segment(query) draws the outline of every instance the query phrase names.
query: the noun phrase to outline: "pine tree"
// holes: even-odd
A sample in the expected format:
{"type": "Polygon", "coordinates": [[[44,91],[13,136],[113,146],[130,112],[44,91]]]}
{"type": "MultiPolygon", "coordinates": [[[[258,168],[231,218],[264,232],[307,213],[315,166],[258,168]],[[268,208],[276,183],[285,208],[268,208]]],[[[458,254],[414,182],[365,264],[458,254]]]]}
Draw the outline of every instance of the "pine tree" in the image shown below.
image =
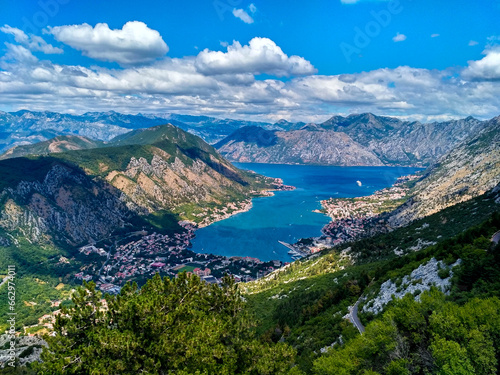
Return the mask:
{"type": "Polygon", "coordinates": [[[196,276],[187,277],[185,273],[173,280],[156,275],[141,290],[134,284],[127,284],[117,296],[106,295],[107,309],[93,283],[87,284],[73,296],[74,307],[64,308],[56,320],[54,337],[47,338],[50,347],[42,353],[43,363],[38,366],[39,374],[227,374],[285,374],[292,367],[295,354],[294,350],[284,344],[265,343],[255,338],[254,329],[255,323],[251,318],[233,280],[227,277],[220,286],[207,284],[196,276]]]}

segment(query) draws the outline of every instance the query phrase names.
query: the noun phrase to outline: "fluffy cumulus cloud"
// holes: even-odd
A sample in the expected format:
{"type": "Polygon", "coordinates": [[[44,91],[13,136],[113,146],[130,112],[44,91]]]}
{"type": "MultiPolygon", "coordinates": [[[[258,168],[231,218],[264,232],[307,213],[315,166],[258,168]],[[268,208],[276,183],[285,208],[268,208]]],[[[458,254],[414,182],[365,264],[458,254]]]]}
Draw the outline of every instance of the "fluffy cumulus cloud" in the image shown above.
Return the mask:
{"type": "Polygon", "coordinates": [[[470,61],[468,66],[464,73],[464,76],[476,80],[496,80],[500,81],[500,47],[496,47],[488,51],[482,52],[486,55],[483,59],[476,61],[470,61]]]}
{"type": "Polygon", "coordinates": [[[246,73],[257,74],[262,74],[264,73],[279,76],[288,76],[314,74],[316,70],[310,62],[299,56],[287,56],[277,44],[268,38],[255,37],[251,40],[248,45],[242,46],[239,42],[235,41],[227,47],[227,52],[205,50],[199,53],[196,58],[195,65],[199,72],[207,75],[230,74],[242,74],[246,73]]]}
{"type": "Polygon", "coordinates": [[[145,23],[137,21],[126,22],[122,29],[110,29],[106,23],[99,23],[94,27],[88,24],[59,26],[55,27],[49,27],[48,32],[54,36],[57,40],[74,48],[80,51],[85,55],[94,59],[105,61],[116,62],[123,65],[135,65],[150,62],[165,55],[168,51],[168,46],[163,40],[158,31],[150,29],[145,23]]]}
{"type": "Polygon", "coordinates": [[[318,75],[312,65],[302,57],[286,55],[271,39],[253,38],[247,46],[234,41],[225,52],[205,50],[195,56],[176,58],[164,57],[149,64],[114,68],[73,66],[57,64],[47,60],[38,60],[19,38],[18,44],[7,43],[6,53],[0,59],[0,94],[2,106],[15,109],[50,110],[65,112],[85,112],[91,110],[114,110],[127,113],[148,112],[174,112],[271,121],[282,118],[309,122],[326,120],[333,113],[371,112],[423,121],[442,120],[472,115],[483,119],[500,115],[500,50],[490,46],[482,59],[469,62],[468,67],[439,70],[418,69],[406,66],[373,70],[354,74],[318,75]],[[276,79],[276,76],[291,76],[285,80],[276,79]],[[262,73],[269,75],[266,79],[255,75],[262,73]]]}
{"type": "Polygon", "coordinates": [[[31,51],[38,51],[42,52],[46,54],[60,54],[64,52],[61,48],[55,47],[48,43],[43,39],[39,36],[33,35],[28,35],[23,31],[17,28],[12,27],[8,25],[4,25],[3,27],[0,27],[0,31],[6,34],[13,35],[16,42],[22,45],[31,51]]]}

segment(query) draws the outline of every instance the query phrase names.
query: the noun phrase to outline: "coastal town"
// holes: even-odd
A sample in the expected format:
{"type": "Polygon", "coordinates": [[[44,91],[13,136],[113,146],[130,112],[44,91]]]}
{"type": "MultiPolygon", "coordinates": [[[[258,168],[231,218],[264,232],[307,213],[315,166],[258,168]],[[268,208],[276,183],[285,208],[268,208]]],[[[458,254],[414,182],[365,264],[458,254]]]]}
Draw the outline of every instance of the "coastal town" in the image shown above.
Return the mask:
{"type": "Polygon", "coordinates": [[[308,239],[302,239],[294,244],[285,244],[290,249],[289,254],[296,259],[315,253],[324,249],[333,247],[358,238],[380,232],[391,230],[382,216],[383,213],[393,210],[405,201],[410,190],[410,183],[421,177],[417,175],[406,175],[398,178],[391,187],[379,190],[368,196],[351,198],[332,198],[321,201],[322,210],[318,211],[331,217],[332,221],[323,227],[322,231],[323,235],[319,237],[308,239]]]}
{"type": "MultiPolygon", "coordinates": [[[[229,203],[225,207],[210,210],[194,216],[198,216],[198,223],[186,220],[178,222],[183,230],[174,234],[149,233],[145,230],[129,234],[119,240],[115,240],[113,244],[107,243],[100,247],[95,244],[90,244],[80,247],[79,252],[86,264],[79,269],[74,275],[75,281],[94,281],[99,289],[104,293],[117,294],[126,282],[136,282],[140,285],[144,284],[147,279],[158,273],[162,276],[175,277],[181,272],[185,272],[189,275],[194,274],[209,283],[220,283],[222,278],[226,275],[231,275],[238,282],[247,282],[263,277],[276,269],[288,264],[278,260],[264,262],[257,258],[236,256],[230,257],[211,254],[202,254],[191,251],[191,241],[195,236],[195,231],[216,221],[223,220],[233,215],[250,210],[252,206],[251,198],[242,201],[229,203]]],[[[294,190],[293,186],[284,185],[282,179],[274,178],[273,190],[294,190]]],[[[254,193],[261,196],[272,196],[274,192],[266,190],[254,193]]]]}
{"type": "Polygon", "coordinates": [[[388,231],[389,228],[382,216],[383,213],[391,211],[400,205],[405,201],[410,190],[409,184],[419,178],[419,175],[406,175],[398,178],[394,184],[390,187],[379,190],[368,196],[351,198],[338,198],[321,201],[322,207],[322,212],[332,218],[332,221],[322,229],[324,236],[321,237],[321,241],[331,246],[335,246],[372,233],[388,231]]]}
{"type": "Polygon", "coordinates": [[[87,245],[80,248],[80,253],[85,256],[97,255],[102,258],[102,265],[99,271],[89,271],[98,269],[88,267],[74,275],[76,280],[89,281],[94,281],[100,290],[106,293],[116,294],[127,281],[136,281],[140,285],[157,273],[163,276],[175,277],[181,272],[195,274],[208,283],[219,283],[225,274],[232,275],[236,281],[251,281],[264,276],[278,268],[282,267],[285,263],[277,260],[264,262],[256,258],[248,257],[227,257],[219,255],[195,253],[189,249],[197,227],[195,223],[185,221],[180,223],[185,231],[170,236],[165,234],[141,232],[137,239],[118,246],[111,246],[108,250],[91,245],[87,245]]]}

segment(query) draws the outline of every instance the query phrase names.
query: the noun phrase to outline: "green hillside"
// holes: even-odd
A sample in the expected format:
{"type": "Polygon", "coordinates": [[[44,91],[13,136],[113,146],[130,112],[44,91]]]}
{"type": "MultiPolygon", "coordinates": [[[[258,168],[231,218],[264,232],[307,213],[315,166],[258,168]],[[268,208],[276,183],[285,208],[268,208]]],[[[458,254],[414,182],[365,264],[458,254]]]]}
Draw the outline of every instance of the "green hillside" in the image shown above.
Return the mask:
{"type": "Polygon", "coordinates": [[[15,158],[30,155],[45,155],[53,153],[59,153],[74,150],[91,149],[101,147],[105,144],[102,141],[90,139],[82,136],[70,135],[62,135],[64,136],[59,136],[46,141],[40,142],[33,144],[16,146],[8,150],[0,155],[0,160],[11,158],[15,158]]]}
{"type": "MultiPolygon", "coordinates": [[[[242,285],[242,290],[251,310],[260,321],[259,331],[268,341],[284,340],[297,350],[300,367],[307,373],[324,374],[361,374],[372,366],[383,373],[397,373],[384,370],[390,361],[390,350],[385,355],[382,367],[375,365],[378,358],[372,353],[352,362],[359,365],[351,371],[341,369],[352,355],[348,349],[340,349],[345,362],[334,362],[321,353],[335,343],[335,348],[342,347],[341,342],[354,345],[360,345],[359,335],[353,325],[344,318],[349,309],[362,295],[365,299],[360,303],[360,318],[365,324],[374,319],[375,326],[383,314],[362,313],[363,305],[370,306],[385,281],[391,280],[404,291],[404,276],[433,259],[443,262],[443,275],[448,264],[452,264],[459,258],[464,262],[454,271],[455,275],[451,280],[453,293],[446,300],[462,304],[476,297],[487,298],[500,295],[500,285],[496,274],[500,269],[484,250],[491,248],[489,237],[500,228],[500,205],[494,202],[499,193],[490,193],[415,222],[411,226],[345,245],[294,263],[260,280],[242,285]],[[422,250],[416,252],[409,249],[420,242],[422,250]],[[394,249],[400,250],[408,255],[399,256],[394,253],[394,249]],[[324,371],[328,366],[335,370],[324,371]],[[472,262],[474,270],[469,269],[472,262]]],[[[423,291],[428,287],[415,279],[413,283],[423,291]]],[[[375,342],[370,344],[376,350],[384,350],[375,342]]],[[[394,337],[389,335],[385,339],[394,343],[394,337]]],[[[417,374],[425,372],[414,371],[407,373],[417,374]]]]}
{"type": "MultiPolygon", "coordinates": [[[[96,276],[103,261],[97,254],[85,256],[77,251],[79,247],[93,242],[109,251],[116,240],[138,230],[172,235],[184,231],[177,221],[188,219],[198,222],[214,220],[239,208],[264,189],[275,188],[274,180],[239,170],[223,159],[214,149],[199,138],[169,125],[134,132],[104,147],[68,151],[39,156],[16,157],[0,161],[0,262],[4,265],[15,265],[18,269],[19,301],[25,301],[18,306],[18,327],[35,324],[41,315],[57,309],[53,301],[67,298],[75,282],[74,275],[79,272],[96,276]]],[[[8,305],[0,305],[0,316],[5,317],[8,305]]],[[[5,293],[7,287],[3,286],[0,292],[5,293]]],[[[6,328],[5,319],[0,328],[6,328]]]]}

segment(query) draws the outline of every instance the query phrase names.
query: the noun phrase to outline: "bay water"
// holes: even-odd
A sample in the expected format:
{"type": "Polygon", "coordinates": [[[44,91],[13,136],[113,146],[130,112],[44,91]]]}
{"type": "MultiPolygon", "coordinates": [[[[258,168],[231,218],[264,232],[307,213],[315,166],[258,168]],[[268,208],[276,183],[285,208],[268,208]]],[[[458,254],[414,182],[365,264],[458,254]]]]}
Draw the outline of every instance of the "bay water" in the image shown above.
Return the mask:
{"type": "Polygon", "coordinates": [[[420,169],[416,168],[390,167],[349,167],[239,163],[234,163],[239,169],[249,169],[266,176],[282,178],[285,185],[292,185],[297,188],[292,191],[274,191],[274,196],[254,198],[252,209],[197,230],[192,250],[199,253],[209,253],[228,256],[248,256],[257,258],[263,261],[273,260],[292,261],[287,248],[277,241],[293,243],[302,238],[321,236],[321,228],[331,220],[327,216],[313,211],[321,208],[320,201],[331,198],[366,196],[385,187],[390,187],[398,177],[414,173],[420,169]]]}

